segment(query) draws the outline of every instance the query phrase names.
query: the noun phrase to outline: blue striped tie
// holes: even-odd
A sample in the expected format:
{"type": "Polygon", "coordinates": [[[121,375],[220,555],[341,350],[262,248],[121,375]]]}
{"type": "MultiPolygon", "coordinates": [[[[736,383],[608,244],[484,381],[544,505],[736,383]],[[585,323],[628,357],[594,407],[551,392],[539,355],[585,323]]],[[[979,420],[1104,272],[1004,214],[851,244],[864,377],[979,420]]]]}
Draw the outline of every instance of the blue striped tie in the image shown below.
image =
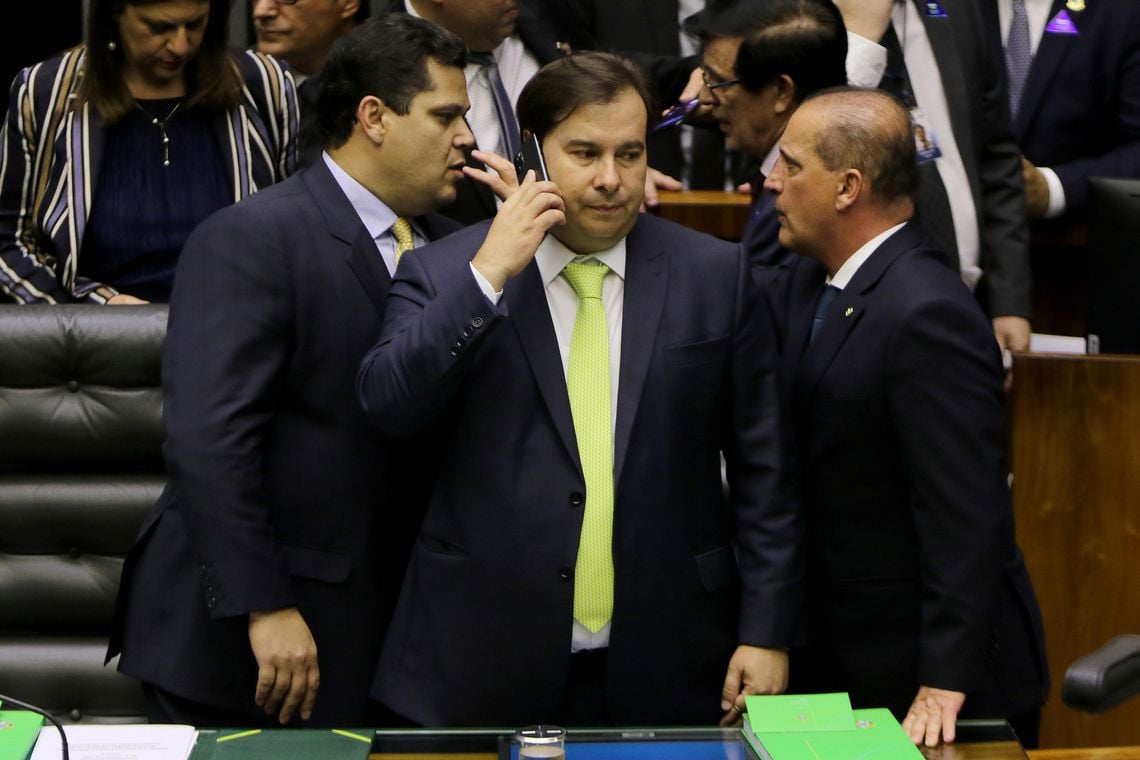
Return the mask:
{"type": "Polygon", "coordinates": [[[825,287],[816,310],[813,320],[809,343],[814,340],[824,321],[834,299],[842,291],[838,288],[830,284],[825,287]]]}

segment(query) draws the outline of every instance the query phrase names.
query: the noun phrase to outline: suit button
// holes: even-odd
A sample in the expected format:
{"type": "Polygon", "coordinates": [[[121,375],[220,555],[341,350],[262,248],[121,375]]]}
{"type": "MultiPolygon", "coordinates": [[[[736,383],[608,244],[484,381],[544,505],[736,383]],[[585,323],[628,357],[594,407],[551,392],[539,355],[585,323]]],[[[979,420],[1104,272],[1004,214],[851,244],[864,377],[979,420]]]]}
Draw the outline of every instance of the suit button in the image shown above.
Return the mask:
{"type": "Polygon", "coordinates": [[[571,576],[571,569],[567,566],[563,566],[559,572],[559,577],[563,580],[569,580],[571,576]]]}
{"type": "Polygon", "coordinates": [[[462,332],[463,337],[468,338],[474,333],[474,328],[469,326],[464,328],[463,333],[462,332]]]}
{"type": "Polygon", "coordinates": [[[584,502],[584,495],[579,492],[572,492],[569,497],[569,502],[572,507],[580,507],[584,502]]]}
{"type": "Polygon", "coordinates": [[[450,351],[450,355],[453,357],[458,357],[460,352],[458,348],[453,347],[450,351]]]}
{"type": "Polygon", "coordinates": [[[68,716],[72,722],[78,722],[82,718],[82,714],[80,710],[76,708],[74,708],[69,711],[68,716]]]}
{"type": "Polygon", "coordinates": [[[455,344],[455,348],[462,348],[465,344],[466,340],[462,337],[458,337],[455,344]]]}
{"type": "Polygon", "coordinates": [[[79,548],[72,546],[68,551],[69,556],[73,559],[78,559],[82,554],[79,548]]]}
{"type": "Polygon", "coordinates": [[[215,596],[210,595],[207,600],[207,604],[210,609],[213,609],[216,605],[217,601],[215,596]]]}
{"type": "Polygon", "coordinates": [[[78,392],[80,386],[77,380],[69,380],[66,386],[68,391],[72,393],[78,392]]]}
{"type": "Polygon", "coordinates": [[[485,320],[481,317],[476,317],[471,320],[471,326],[475,328],[479,328],[483,326],[485,320]]]}

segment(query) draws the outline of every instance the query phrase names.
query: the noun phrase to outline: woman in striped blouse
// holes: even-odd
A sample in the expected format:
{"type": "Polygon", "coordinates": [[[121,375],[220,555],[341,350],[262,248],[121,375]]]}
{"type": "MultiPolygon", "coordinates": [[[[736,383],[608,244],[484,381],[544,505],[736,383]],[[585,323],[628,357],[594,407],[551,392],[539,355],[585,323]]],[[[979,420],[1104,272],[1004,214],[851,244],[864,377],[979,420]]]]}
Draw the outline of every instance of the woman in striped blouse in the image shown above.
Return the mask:
{"type": "Polygon", "coordinates": [[[90,0],[86,42],[60,56],[22,70],[13,83],[0,144],[0,297],[20,303],[92,302],[113,304],[168,300],[178,253],[191,230],[209,214],[285,177],[294,167],[298,108],[294,81],[272,57],[226,48],[229,0],[90,0]]]}

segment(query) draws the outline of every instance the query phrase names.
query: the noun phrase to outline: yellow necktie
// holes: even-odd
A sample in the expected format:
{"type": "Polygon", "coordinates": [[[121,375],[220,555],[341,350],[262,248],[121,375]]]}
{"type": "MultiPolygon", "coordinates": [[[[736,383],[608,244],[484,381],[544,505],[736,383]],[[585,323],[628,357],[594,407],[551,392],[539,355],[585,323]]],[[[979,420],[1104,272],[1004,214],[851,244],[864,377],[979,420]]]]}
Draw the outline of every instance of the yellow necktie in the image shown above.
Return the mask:
{"type": "Polygon", "coordinates": [[[410,223],[406,218],[398,217],[393,224],[391,228],[391,232],[397,243],[395,251],[395,261],[397,264],[404,253],[415,248],[412,228],[410,223]]]}
{"type": "Polygon", "coordinates": [[[576,566],[573,609],[574,617],[593,633],[599,630],[612,618],[614,573],[612,551],[613,517],[613,452],[611,418],[610,362],[608,340],[608,321],[602,299],[602,282],[609,268],[595,259],[582,262],[573,262],[564,267],[563,274],[580,298],[570,346],[567,386],[577,442],[586,486],[586,497],[576,566]]]}

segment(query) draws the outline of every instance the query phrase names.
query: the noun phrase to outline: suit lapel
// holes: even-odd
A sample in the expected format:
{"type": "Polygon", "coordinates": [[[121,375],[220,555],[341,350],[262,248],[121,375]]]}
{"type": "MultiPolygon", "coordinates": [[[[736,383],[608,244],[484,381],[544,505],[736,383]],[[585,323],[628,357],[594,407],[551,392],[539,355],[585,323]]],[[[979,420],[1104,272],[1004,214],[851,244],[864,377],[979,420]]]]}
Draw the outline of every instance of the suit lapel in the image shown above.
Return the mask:
{"type": "MultiPolygon", "coordinates": [[[[909,223],[885,241],[859,268],[846,287],[836,297],[814,341],[805,348],[797,376],[797,395],[809,401],[813,398],[822,377],[869,306],[869,294],[884,273],[899,255],[921,244],[921,237],[916,227],[909,223]]],[[[801,311],[798,318],[801,325],[806,324],[808,332],[819,296],[809,301],[813,314],[806,315],[801,311]]]]}
{"type": "Polygon", "coordinates": [[[570,407],[565,374],[545,292],[537,264],[533,260],[521,275],[509,280],[504,289],[503,300],[507,306],[515,329],[548,411],[562,441],[580,472],[581,467],[570,407]]]}
{"type": "Polygon", "coordinates": [[[330,235],[346,245],[346,263],[352,270],[379,314],[383,316],[385,297],[391,285],[391,278],[373,239],[323,161],[319,159],[303,172],[304,181],[326,221],[330,235]]]}
{"type": "Polygon", "coordinates": [[[648,225],[636,224],[627,239],[626,279],[624,285],[624,297],[618,398],[615,431],[614,468],[615,484],[619,483],[625,458],[656,341],[658,329],[666,298],[668,280],[667,271],[668,260],[661,242],[653,235],[648,225]]]}
{"type": "MultiPolygon", "coordinates": [[[[953,24],[958,23],[953,16],[935,17],[928,15],[920,0],[913,0],[916,9],[923,22],[941,78],[955,139],[966,166],[971,166],[976,151],[973,142],[973,132],[969,122],[970,98],[955,41],[953,24]]],[[[951,8],[948,14],[956,10],[951,8]]]]}
{"type": "MultiPolygon", "coordinates": [[[[1021,103],[1013,128],[1014,133],[1019,136],[1025,134],[1036,113],[1044,103],[1054,82],[1055,73],[1062,63],[1075,40],[1077,35],[1059,34],[1044,32],[1032,62],[1022,95],[1021,103]]],[[[1054,0],[1047,20],[1047,24],[1062,10],[1066,9],[1066,0],[1054,0]]],[[[1083,13],[1069,11],[1070,16],[1079,29],[1083,13]]]]}

